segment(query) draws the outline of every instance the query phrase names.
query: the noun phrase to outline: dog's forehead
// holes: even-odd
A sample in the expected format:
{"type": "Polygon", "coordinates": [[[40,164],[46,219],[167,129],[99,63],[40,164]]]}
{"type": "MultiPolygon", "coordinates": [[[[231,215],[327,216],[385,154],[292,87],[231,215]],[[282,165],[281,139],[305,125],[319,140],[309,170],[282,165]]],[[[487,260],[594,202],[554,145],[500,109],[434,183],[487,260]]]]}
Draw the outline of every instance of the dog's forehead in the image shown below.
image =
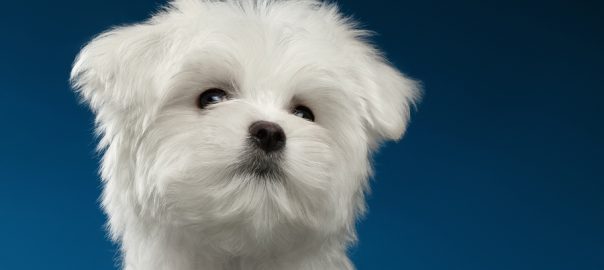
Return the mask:
{"type": "Polygon", "coordinates": [[[231,75],[229,79],[234,81],[245,94],[258,96],[275,91],[281,93],[286,89],[300,88],[300,84],[304,84],[308,88],[315,84],[325,86],[335,81],[337,76],[351,66],[347,63],[350,57],[342,46],[343,40],[338,40],[337,36],[330,32],[336,30],[305,23],[263,19],[256,17],[232,17],[198,30],[195,34],[194,43],[190,52],[199,65],[206,63],[216,63],[227,73],[231,75]]]}

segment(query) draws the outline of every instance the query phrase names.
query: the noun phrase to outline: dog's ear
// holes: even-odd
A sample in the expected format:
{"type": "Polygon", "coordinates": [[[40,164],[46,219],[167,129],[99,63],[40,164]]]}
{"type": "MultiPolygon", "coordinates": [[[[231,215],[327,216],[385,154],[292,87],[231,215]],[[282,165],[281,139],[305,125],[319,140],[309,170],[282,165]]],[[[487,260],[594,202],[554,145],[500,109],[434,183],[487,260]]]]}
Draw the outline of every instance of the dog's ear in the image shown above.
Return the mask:
{"type": "Polygon", "coordinates": [[[70,79],[72,86],[85,102],[96,112],[107,106],[117,110],[131,107],[137,103],[144,102],[145,93],[152,89],[154,67],[158,66],[159,56],[157,45],[160,36],[152,24],[141,24],[116,28],[99,35],[86,45],[77,56],[72,69],[70,79]]]}
{"type": "Polygon", "coordinates": [[[387,140],[396,140],[400,139],[406,128],[410,113],[411,108],[420,97],[420,88],[417,82],[406,77],[388,63],[377,57],[368,62],[366,66],[367,69],[363,71],[365,75],[363,79],[364,94],[362,95],[365,112],[365,120],[368,126],[368,130],[376,142],[387,140]]]}

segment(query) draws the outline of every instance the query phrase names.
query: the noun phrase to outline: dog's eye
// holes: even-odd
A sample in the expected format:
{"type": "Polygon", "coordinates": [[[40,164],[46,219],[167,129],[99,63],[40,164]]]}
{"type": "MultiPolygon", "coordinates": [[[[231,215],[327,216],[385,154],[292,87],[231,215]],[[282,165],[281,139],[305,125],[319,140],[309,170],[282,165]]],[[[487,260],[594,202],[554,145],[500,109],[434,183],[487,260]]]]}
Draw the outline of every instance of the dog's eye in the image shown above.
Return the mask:
{"type": "Polygon", "coordinates": [[[225,91],[221,89],[216,88],[212,88],[205,91],[199,96],[198,103],[198,107],[202,109],[209,105],[218,103],[226,100],[227,99],[227,95],[225,91]]]}
{"type": "Polygon", "coordinates": [[[302,105],[299,105],[295,107],[292,112],[294,115],[314,122],[315,118],[314,115],[311,110],[307,107],[302,105]]]}

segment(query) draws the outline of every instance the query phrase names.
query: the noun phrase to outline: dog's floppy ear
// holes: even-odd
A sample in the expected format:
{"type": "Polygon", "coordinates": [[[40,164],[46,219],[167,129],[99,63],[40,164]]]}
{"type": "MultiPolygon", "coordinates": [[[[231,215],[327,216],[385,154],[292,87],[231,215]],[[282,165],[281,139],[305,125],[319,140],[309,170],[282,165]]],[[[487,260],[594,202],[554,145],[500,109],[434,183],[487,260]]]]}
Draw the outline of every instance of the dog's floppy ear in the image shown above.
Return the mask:
{"type": "Polygon", "coordinates": [[[90,42],[81,50],[74,63],[71,73],[70,80],[73,87],[80,95],[84,102],[89,104],[93,111],[97,112],[107,105],[115,109],[122,109],[130,107],[135,103],[142,102],[143,92],[149,91],[153,78],[154,66],[158,65],[157,43],[159,38],[152,24],[141,24],[116,28],[99,35],[90,42]]]}
{"type": "Polygon", "coordinates": [[[396,140],[400,139],[404,132],[410,115],[411,108],[420,97],[420,90],[417,82],[406,77],[389,64],[377,57],[368,62],[366,66],[364,82],[364,93],[362,96],[364,103],[366,116],[366,120],[370,134],[375,138],[377,142],[384,140],[396,140]]]}

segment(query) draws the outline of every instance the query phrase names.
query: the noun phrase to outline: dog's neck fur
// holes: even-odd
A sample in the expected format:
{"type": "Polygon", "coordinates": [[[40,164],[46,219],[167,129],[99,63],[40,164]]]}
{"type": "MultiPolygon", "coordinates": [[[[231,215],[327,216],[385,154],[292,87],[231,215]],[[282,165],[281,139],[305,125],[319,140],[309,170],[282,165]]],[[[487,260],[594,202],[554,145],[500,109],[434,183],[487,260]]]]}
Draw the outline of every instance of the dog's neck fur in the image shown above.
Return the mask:
{"type": "Polygon", "coordinates": [[[196,235],[193,231],[179,230],[166,231],[155,228],[142,233],[137,230],[129,230],[127,235],[123,235],[122,248],[124,252],[123,264],[124,270],[206,270],[280,270],[284,269],[303,270],[354,269],[346,255],[344,247],[338,247],[335,241],[329,242],[315,240],[299,239],[300,246],[295,244],[285,250],[275,250],[247,255],[235,255],[218,249],[210,242],[206,242],[203,235],[196,235]]]}

